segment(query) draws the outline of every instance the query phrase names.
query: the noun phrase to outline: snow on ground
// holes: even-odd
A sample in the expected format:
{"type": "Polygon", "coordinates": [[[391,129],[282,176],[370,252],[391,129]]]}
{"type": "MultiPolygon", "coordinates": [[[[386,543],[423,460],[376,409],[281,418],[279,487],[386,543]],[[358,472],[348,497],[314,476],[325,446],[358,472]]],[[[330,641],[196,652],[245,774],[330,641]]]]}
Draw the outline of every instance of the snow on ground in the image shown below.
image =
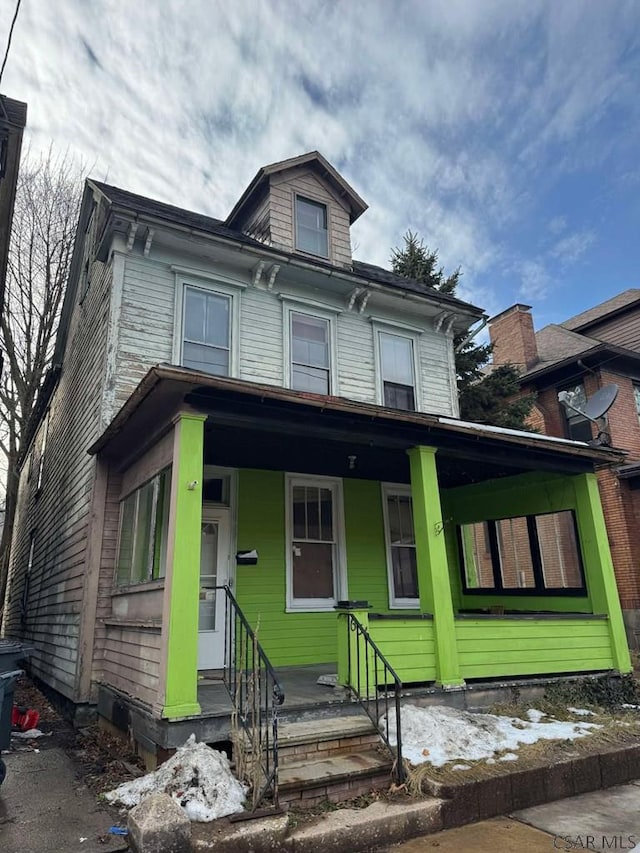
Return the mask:
{"type": "Polygon", "coordinates": [[[196,743],[195,735],[191,735],[185,744],[157,770],[130,782],[126,782],[104,795],[108,802],[133,807],[153,793],[167,793],[180,805],[187,816],[194,821],[206,822],[242,811],[247,789],[233,776],[227,756],[201,743],[196,743]]]}
{"type": "MultiPolygon", "coordinates": [[[[527,712],[528,720],[505,716],[469,712],[447,707],[418,707],[414,705],[404,705],[401,710],[403,756],[415,765],[428,762],[438,768],[451,761],[493,760],[495,753],[509,751],[501,760],[513,760],[518,757],[513,753],[522,744],[532,744],[542,739],[563,740],[580,738],[602,727],[594,723],[580,722],[540,721],[545,715],[536,709],[531,709],[527,712]]],[[[395,742],[395,713],[391,711],[390,734],[395,742]]],[[[380,722],[381,729],[385,723],[383,717],[380,722]]]]}
{"type": "Polygon", "coordinates": [[[572,707],[568,707],[567,710],[571,713],[575,715],[582,716],[595,716],[594,712],[590,710],[572,707]]]}

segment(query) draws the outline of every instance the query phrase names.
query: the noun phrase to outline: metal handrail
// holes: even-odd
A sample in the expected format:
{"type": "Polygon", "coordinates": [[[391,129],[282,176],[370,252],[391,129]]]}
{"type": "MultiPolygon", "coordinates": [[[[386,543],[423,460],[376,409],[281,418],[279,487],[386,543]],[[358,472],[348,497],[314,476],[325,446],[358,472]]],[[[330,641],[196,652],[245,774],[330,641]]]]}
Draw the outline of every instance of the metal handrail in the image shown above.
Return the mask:
{"type": "Polygon", "coordinates": [[[216,587],[216,591],[223,591],[225,595],[225,624],[224,681],[234,706],[236,715],[252,748],[253,754],[258,756],[264,780],[262,787],[253,791],[253,810],[255,811],[270,792],[274,808],[279,806],[278,783],[278,707],[283,704],[285,696],[274,669],[229,587],[225,585],[216,587]]]}
{"type": "Polygon", "coordinates": [[[400,703],[402,691],[402,683],[396,672],[370,636],[364,625],[351,612],[347,614],[348,684],[358,701],[374,724],[390,751],[395,754],[395,773],[398,783],[402,784],[407,779],[402,753],[402,740],[400,703]],[[395,707],[395,745],[390,739],[389,692],[387,685],[393,683],[393,700],[395,707]],[[353,675],[351,640],[350,635],[354,631],[356,636],[355,679],[353,675]],[[361,648],[364,644],[364,663],[361,658],[361,648]],[[384,687],[382,696],[378,689],[379,684],[384,687]],[[373,656],[372,669],[370,680],[370,661],[373,656]],[[380,714],[382,705],[385,714],[380,714]],[[384,728],[380,725],[383,716],[384,728]]]}

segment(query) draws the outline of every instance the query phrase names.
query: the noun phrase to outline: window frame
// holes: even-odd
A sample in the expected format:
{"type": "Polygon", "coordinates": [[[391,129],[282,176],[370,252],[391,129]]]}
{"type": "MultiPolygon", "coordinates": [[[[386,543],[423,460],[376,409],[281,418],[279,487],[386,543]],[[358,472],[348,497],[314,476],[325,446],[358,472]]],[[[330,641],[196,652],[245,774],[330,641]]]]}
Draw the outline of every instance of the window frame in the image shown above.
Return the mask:
{"type": "MultiPolygon", "coordinates": [[[[420,610],[420,600],[419,579],[417,575],[417,554],[416,563],[417,598],[397,598],[395,594],[395,588],[393,572],[392,548],[390,530],[390,522],[388,508],[388,498],[397,495],[412,498],[411,487],[405,484],[381,483],[381,490],[385,544],[385,551],[387,572],[389,609],[420,610]]],[[[414,520],[414,548],[416,547],[415,524],[414,520]]]]}
{"type": "Polygon", "coordinates": [[[327,261],[331,260],[331,230],[330,207],[326,200],[321,200],[302,193],[293,192],[293,201],[294,245],[295,251],[307,256],[314,258],[320,258],[327,261]],[[298,229],[298,200],[317,206],[324,208],[326,219],[327,254],[312,252],[299,246],[298,229]]]}
{"type": "Polygon", "coordinates": [[[584,567],[584,560],[576,514],[574,508],[568,508],[539,513],[520,514],[492,519],[482,519],[457,525],[458,558],[463,592],[466,595],[481,596],[494,595],[524,597],[531,597],[543,595],[547,597],[581,597],[585,598],[589,596],[584,567]],[[572,517],[578,569],[582,583],[581,587],[549,587],[545,585],[540,545],[536,527],[536,518],[557,514],[570,511],[572,517]],[[497,523],[511,518],[525,518],[528,532],[529,546],[535,585],[527,588],[505,587],[503,583],[498,540],[497,523]],[[494,587],[469,587],[468,582],[462,528],[467,524],[484,524],[488,524],[488,533],[494,584],[494,587]]]}
{"type": "Polygon", "coordinates": [[[395,325],[376,322],[373,324],[374,338],[375,362],[376,392],[379,405],[386,406],[385,402],[382,349],[382,335],[394,336],[407,339],[411,343],[412,355],[414,406],[414,410],[400,409],[396,411],[422,411],[422,398],[420,377],[419,342],[420,332],[400,324],[395,325]]]}
{"type": "Polygon", "coordinates": [[[45,458],[48,439],[50,412],[48,408],[43,419],[42,438],[40,444],[40,452],[38,460],[38,464],[37,477],[35,487],[36,495],[40,492],[43,484],[44,474],[45,458]]]}
{"type": "MultiPolygon", "coordinates": [[[[187,268],[172,266],[176,278],[175,285],[174,326],[172,357],[174,365],[183,367],[184,331],[184,309],[187,287],[213,295],[230,299],[229,318],[229,367],[228,378],[238,378],[240,367],[240,340],[241,300],[242,290],[247,287],[247,283],[232,281],[223,281],[220,276],[187,268]]],[[[207,374],[214,376],[222,374],[207,374]]]]}
{"type": "Polygon", "coordinates": [[[330,306],[321,306],[312,302],[280,294],[283,306],[283,362],[284,372],[283,381],[284,387],[293,390],[292,333],[292,315],[299,314],[327,322],[329,333],[328,341],[329,347],[329,387],[328,396],[340,396],[337,366],[337,316],[341,313],[341,309],[334,309],[330,306]]]}
{"type": "Polygon", "coordinates": [[[333,611],[339,600],[344,600],[348,597],[346,564],[346,547],[344,513],[343,486],[342,479],[311,475],[287,473],[285,477],[285,537],[286,559],[286,612],[322,612],[333,611]],[[335,563],[333,567],[334,595],[332,599],[297,599],[293,597],[293,507],[292,500],[294,486],[306,486],[331,489],[333,497],[334,547],[335,563]]]}
{"type": "Polygon", "coordinates": [[[170,521],[171,503],[172,465],[167,465],[119,499],[119,516],[113,584],[114,588],[119,590],[157,581],[164,581],[167,571],[168,543],[168,532],[170,521]],[[140,492],[152,483],[153,489],[149,531],[149,552],[147,557],[145,577],[137,580],[132,577],[136,552],[140,503],[140,492]],[[136,499],[132,527],[129,575],[127,580],[120,580],[120,555],[125,505],[134,495],[136,499]],[[161,478],[166,474],[166,483],[160,513],[158,509],[161,478]]]}
{"type": "MultiPolygon", "coordinates": [[[[582,425],[583,423],[587,425],[589,433],[589,439],[577,438],[571,435],[571,425],[572,419],[575,420],[580,417],[578,413],[570,414],[573,410],[568,408],[558,399],[558,404],[561,409],[565,434],[566,438],[573,441],[581,441],[585,442],[593,440],[593,432],[591,427],[591,423],[588,418],[584,417],[578,422],[582,425]]],[[[557,389],[558,394],[564,391],[569,391],[581,385],[584,394],[585,404],[587,400],[586,391],[583,381],[563,385],[563,387],[557,389]]]]}

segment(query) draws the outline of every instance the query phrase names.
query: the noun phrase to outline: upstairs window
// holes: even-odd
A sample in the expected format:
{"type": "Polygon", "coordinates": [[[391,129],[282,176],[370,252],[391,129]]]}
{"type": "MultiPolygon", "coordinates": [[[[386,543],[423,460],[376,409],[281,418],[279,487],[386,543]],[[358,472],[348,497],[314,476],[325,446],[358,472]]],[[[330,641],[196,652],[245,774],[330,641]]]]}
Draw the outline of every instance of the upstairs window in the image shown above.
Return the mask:
{"type": "Polygon", "coordinates": [[[558,512],[509,518],[463,525],[459,529],[465,591],[469,593],[496,592],[512,595],[551,593],[558,594],[587,595],[585,586],[574,511],[566,510],[558,512]]]}
{"type": "Polygon", "coordinates": [[[171,468],[167,468],[152,479],[127,496],[120,504],[120,521],[117,569],[117,581],[119,585],[139,583],[164,577],[166,570],[166,554],[169,512],[171,468]]]}
{"type": "Polygon", "coordinates": [[[383,405],[392,408],[415,411],[416,407],[413,342],[411,338],[385,332],[379,332],[379,341],[383,405]]]}
{"type": "Polygon", "coordinates": [[[291,352],[291,389],[323,394],[330,394],[330,327],[329,320],[291,311],[290,316],[291,352]]]}
{"type": "Polygon", "coordinates": [[[563,404],[560,404],[563,411],[567,437],[574,440],[587,442],[592,440],[591,422],[573,409],[576,409],[584,411],[587,401],[585,390],[582,383],[578,383],[569,387],[562,389],[567,393],[566,401],[574,408],[569,408],[563,404]]]}
{"type": "Polygon", "coordinates": [[[186,285],[184,291],[182,359],[183,366],[215,375],[226,376],[230,375],[231,315],[231,297],[226,295],[186,285]]]}
{"type": "Polygon", "coordinates": [[[296,243],[296,248],[301,251],[322,257],[327,258],[329,254],[328,249],[328,226],[327,205],[310,200],[300,196],[295,196],[296,243]]]}

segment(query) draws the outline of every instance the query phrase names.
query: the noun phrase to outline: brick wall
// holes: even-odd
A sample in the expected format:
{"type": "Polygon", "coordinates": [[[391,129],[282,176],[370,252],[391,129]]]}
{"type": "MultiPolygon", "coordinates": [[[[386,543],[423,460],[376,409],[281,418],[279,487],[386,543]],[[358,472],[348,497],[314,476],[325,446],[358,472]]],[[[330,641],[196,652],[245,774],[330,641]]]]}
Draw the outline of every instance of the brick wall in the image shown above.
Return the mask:
{"type": "Polygon", "coordinates": [[[537,345],[529,306],[516,304],[490,320],[489,325],[490,340],[493,346],[492,358],[494,363],[498,365],[509,363],[525,368],[532,366],[538,359],[537,345]]]}

